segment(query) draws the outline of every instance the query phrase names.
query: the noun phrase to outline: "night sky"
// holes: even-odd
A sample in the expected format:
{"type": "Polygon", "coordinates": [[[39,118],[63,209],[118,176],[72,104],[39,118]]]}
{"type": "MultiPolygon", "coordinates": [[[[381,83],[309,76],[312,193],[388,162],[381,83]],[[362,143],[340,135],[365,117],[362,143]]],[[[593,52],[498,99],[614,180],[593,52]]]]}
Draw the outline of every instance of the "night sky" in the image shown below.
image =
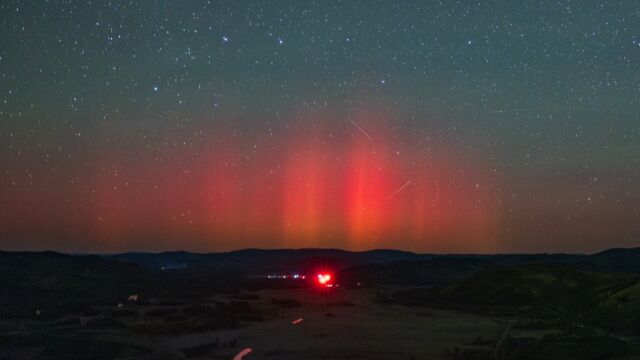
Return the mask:
{"type": "Polygon", "coordinates": [[[222,251],[241,248],[332,247],[349,249],[394,248],[422,252],[591,252],[611,247],[640,245],[640,1],[146,1],[1,1],[0,8],[0,248],[86,252],[148,250],[222,251]]]}

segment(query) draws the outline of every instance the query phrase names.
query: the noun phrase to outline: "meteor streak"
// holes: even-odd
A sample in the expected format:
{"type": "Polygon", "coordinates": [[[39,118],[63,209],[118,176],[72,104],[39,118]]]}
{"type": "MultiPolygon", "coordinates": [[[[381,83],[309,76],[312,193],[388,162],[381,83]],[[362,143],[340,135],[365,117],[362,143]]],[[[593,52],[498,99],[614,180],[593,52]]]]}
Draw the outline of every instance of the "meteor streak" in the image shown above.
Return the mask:
{"type": "Polygon", "coordinates": [[[373,140],[371,136],[361,127],[349,117],[348,116],[348,120],[360,130],[371,142],[373,140]]]}
{"type": "Polygon", "coordinates": [[[396,195],[400,192],[406,187],[410,184],[411,184],[411,181],[407,181],[406,183],[399,188],[393,193],[390,195],[388,199],[390,200],[396,195]]]}

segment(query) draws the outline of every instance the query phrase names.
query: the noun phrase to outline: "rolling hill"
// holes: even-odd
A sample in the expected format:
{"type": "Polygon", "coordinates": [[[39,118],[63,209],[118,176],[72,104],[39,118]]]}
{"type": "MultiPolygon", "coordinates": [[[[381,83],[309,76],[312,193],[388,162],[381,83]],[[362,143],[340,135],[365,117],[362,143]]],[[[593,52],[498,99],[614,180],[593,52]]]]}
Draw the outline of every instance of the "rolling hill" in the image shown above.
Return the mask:
{"type": "Polygon", "coordinates": [[[130,294],[148,291],[156,283],[152,275],[146,270],[134,264],[107,259],[97,256],[76,256],[50,252],[0,252],[0,268],[2,272],[0,279],[0,307],[4,316],[34,315],[37,309],[63,308],[76,308],[88,303],[94,304],[112,302],[124,299],[130,294]]]}

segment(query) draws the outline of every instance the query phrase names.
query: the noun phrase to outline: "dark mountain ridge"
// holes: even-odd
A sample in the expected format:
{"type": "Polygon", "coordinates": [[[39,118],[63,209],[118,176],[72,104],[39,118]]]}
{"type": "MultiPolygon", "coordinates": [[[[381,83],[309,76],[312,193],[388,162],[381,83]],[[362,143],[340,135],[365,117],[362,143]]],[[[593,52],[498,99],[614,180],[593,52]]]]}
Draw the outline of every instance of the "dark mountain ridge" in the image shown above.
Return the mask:
{"type": "MultiPolygon", "coordinates": [[[[361,252],[353,252],[335,249],[288,249],[272,250],[248,249],[222,253],[199,254],[181,251],[157,253],[128,253],[109,255],[72,255],[53,252],[14,252],[0,251],[0,305],[7,314],[16,309],[29,312],[43,308],[121,301],[129,294],[181,294],[185,296],[198,296],[215,291],[233,291],[246,285],[246,279],[251,275],[282,273],[310,273],[321,270],[333,271],[341,282],[409,286],[427,286],[442,285],[467,278],[486,268],[494,266],[510,266],[533,263],[558,264],[582,271],[640,274],[640,248],[628,249],[613,249],[591,255],[565,254],[438,255],[413,253],[395,250],[376,250],[361,252]]],[[[619,295],[620,299],[635,298],[636,290],[619,295]]]]}
{"type": "Polygon", "coordinates": [[[105,257],[131,262],[153,270],[163,270],[175,268],[196,267],[203,267],[228,271],[244,272],[245,274],[312,271],[317,268],[325,267],[337,271],[351,266],[369,263],[386,263],[396,261],[421,260],[434,257],[434,255],[425,255],[395,250],[375,250],[360,252],[353,252],[335,249],[276,249],[272,250],[254,249],[244,249],[235,251],[219,253],[193,253],[180,251],[174,252],[148,253],[128,253],[109,255],[105,257]]]}

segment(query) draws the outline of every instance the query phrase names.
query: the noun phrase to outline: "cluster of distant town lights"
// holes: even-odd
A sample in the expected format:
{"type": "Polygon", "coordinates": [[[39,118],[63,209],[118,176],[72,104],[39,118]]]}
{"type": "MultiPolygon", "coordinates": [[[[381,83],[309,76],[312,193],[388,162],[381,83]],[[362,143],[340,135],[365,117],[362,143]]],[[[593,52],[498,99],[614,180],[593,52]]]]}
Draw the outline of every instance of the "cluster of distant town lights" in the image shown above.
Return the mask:
{"type": "MultiPolygon", "coordinates": [[[[318,273],[315,278],[316,284],[320,286],[330,288],[335,287],[339,287],[339,284],[332,282],[333,276],[329,273],[318,273]]],[[[268,274],[270,275],[256,276],[252,276],[254,277],[272,279],[285,279],[302,280],[306,280],[308,276],[301,274],[268,274]]]]}
{"type": "Polygon", "coordinates": [[[295,274],[291,275],[285,275],[287,274],[283,275],[267,275],[266,277],[269,279],[299,279],[303,280],[306,279],[306,275],[295,274]]]}

